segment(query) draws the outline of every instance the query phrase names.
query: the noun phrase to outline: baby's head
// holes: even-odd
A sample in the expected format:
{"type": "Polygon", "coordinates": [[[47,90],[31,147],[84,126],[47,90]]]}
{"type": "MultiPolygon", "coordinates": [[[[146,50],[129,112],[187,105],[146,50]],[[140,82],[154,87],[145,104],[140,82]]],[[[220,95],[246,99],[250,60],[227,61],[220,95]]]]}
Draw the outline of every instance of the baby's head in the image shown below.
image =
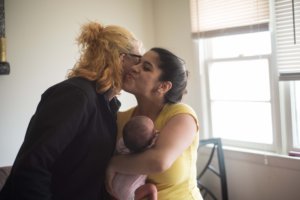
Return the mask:
{"type": "Polygon", "coordinates": [[[130,119],[125,125],[123,129],[123,138],[125,146],[132,152],[140,152],[144,150],[151,145],[156,135],[156,130],[155,132],[153,121],[149,118],[145,116],[135,116],[130,119]]]}

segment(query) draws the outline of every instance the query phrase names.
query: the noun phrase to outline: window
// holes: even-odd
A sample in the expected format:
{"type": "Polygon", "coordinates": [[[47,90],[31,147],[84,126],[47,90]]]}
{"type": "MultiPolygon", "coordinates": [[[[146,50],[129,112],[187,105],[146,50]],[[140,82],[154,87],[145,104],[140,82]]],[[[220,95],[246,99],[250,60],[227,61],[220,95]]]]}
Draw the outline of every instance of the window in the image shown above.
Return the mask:
{"type": "Polygon", "coordinates": [[[201,87],[203,108],[204,137],[221,137],[226,145],[265,150],[286,154],[290,151],[300,151],[300,33],[300,1],[286,0],[271,1],[267,0],[245,0],[241,1],[231,0],[227,1],[191,0],[192,35],[199,43],[200,70],[202,77],[201,87]],[[268,2],[272,2],[270,8],[268,2]]]}
{"type": "Polygon", "coordinates": [[[208,103],[210,124],[208,129],[210,137],[220,137],[229,142],[235,141],[235,145],[239,142],[247,142],[249,147],[254,143],[261,143],[263,149],[271,149],[274,142],[272,119],[272,106],[270,88],[270,64],[269,60],[271,52],[271,47],[270,32],[262,32],[216,37],[206,39],[202,39],[206,52],[205,61],[204,70],[207,75],[206,82],[208,103]]]}

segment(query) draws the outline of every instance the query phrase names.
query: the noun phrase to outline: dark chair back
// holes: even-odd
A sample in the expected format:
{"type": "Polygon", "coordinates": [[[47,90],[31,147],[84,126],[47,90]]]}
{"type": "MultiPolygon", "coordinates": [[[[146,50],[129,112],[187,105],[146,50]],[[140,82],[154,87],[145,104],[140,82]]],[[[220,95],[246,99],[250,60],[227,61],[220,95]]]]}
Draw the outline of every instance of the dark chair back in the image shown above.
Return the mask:
{"type": "Polygon", "coordinates": [[[226,172],[225,167],[224,156],[221,139],[219,138],[209,138],[211,139],[200,140],[199,148],[198,153],[198,157],[202,156],[199,149],[203,149],[205,147],[210,150],[210,152],[206,163],[201,163],[199,164],[203,165],[202,170],[200,173],[198,173],[197,179],[198,187],[204,199],[212,199],[217,200],[216,193],[217,192],[214,192],[207,186],[203,183],[203,177],[208,171],[213,172],[210,174],[216,175],[220,180],[221,192],[222,200],[228,200],[227,182],[226,177],[226,172]],[[213,159],[216,155],[217,157],[217,167],[213,167],[213,159]]]}
{"type": "Polygon", "coordinates": [[[11,169],[11,166],[1,166],[0,169],[0,192],[5,183],[7,178],[10,173],[11,169]]]}

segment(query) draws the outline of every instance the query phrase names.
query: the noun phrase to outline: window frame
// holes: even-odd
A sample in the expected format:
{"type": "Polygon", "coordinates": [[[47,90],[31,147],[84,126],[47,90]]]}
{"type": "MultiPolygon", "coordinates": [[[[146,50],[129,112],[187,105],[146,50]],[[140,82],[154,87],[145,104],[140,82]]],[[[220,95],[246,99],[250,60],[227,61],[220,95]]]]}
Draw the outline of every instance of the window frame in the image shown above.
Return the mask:
{"type": "MultiPolygon", "coordinates": [[[[280,89],[280,99],[281,115],[282,133],[283,141],[285,141],[284,145],[283,143],[284,149],[284,153],[287,153],[286,154],[290,151],[300,151],[300,146],[299,148],[294,146],[294,139],[295,129],[293,125],[293,108],[294,110],[292,103],[293,94],[291,92],[291,82],[289,81],[282,81],[279,83],[280,89]]],[[[300,136],[299,134],[298,137],[300,136]]]]}
{"type": "Polygon", "coordinates": [[[222,140],[225,146],[229,146],[233,147],[265,151],[279,153],[283,152],[282,146],[281,129],[279,117],[279,103],[278,80],[277,71],[274,67],[273,54],[268,55],[268,54],[263,55],[247,56],[242,57],[226,58],[216,59],[212,58],[212,51],[211,38],[199,38],[197,42],[199,49],[199,53],[203,54],[198,56],[200,59],[205,58],[204,60],[200,60],[200,71],[203,75],[202,78],[201,89],[203,92],[202,103],[203,101],[203,114],[202,118],[206,119],[203,123],[203,137],[208,138],[213,137],[212,130],[211,102],[210,96],[209,73],[209,65],[214,62],[223,61],[236,61],[247,60],[251,59],[264,58],[268,59],[269,63],[269,70],[270,92],[270,100],[271,108],[273,144],[265,144],[225,139],[222,140]]]}

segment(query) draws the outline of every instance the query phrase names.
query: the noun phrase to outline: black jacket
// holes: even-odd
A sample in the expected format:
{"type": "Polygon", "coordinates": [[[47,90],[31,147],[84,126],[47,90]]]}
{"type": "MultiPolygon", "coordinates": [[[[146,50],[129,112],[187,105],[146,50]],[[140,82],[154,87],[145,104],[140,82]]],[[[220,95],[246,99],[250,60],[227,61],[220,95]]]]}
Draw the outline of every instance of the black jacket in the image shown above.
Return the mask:
{"type": "Polygon", "coordinates": [[[3,189],[0,193],[0,200],[9,199],[13,200],[17,199],[40,200],[48,199],[59,200],[92,200],[107,199],[104,187],[105,170],[115,148],[116,134],[116,113],[119,106],[118,99],[113,99],[110,103],[106,100],[103,94],[97,94],[95,90],[95,83],[82,78],[71,78],[49,88],[43,95],[35,113],[30,122],[22,145],[15,160],[11,173],[3,189]]]}

